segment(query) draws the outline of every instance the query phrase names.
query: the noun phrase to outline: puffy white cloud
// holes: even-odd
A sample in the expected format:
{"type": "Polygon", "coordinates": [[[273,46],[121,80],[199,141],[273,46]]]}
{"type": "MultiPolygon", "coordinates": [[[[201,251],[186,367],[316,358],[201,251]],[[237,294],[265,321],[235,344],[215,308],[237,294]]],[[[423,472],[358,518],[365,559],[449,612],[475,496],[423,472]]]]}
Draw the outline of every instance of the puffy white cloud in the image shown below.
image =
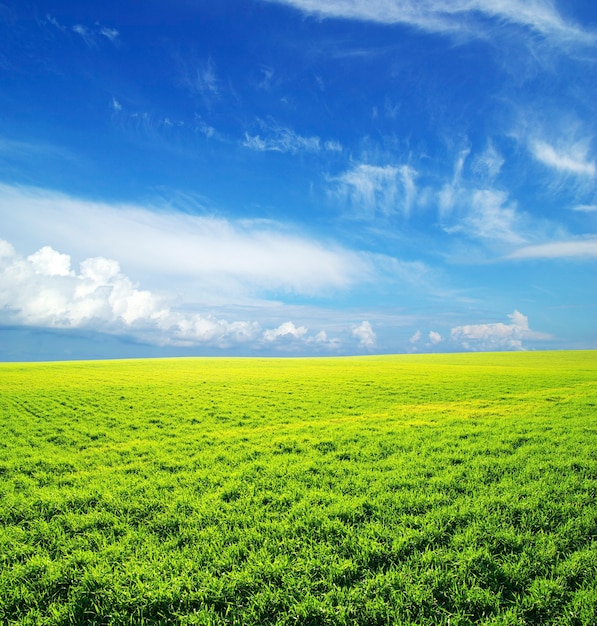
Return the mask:
{"type": "Polygon", "coordinates": [[[270,342],[275,341],[281,338],[285,338],[300,339],[304,337],[309,330],[303,326],[297,328],[291,320],[282,324],[278,328],[267,330],[262,334],[265,341],[270,342]]]}
{"type": "Polygon", "coordinates": [[[82,261],[77,271],[71,268],[71,257],[46,246],[27,257],[20,256],[11,244],[0,239],[0,323],[63,329],[89,329],[116,335],[128,335],[150,344],[188,347],[202,345],[223,348],[232,348],[247,344],[254,351],[270,345],[273,349],[292,347],[326,351],[339,349],[341,345],[339,338],[330,338],[325,329],[310,335],[306,326],[298,326],[292,321],[284,322],[276,327],[264,330],[259,322],[248,320],[225,320],[212,315],[174,309],[150,291],[138,288],[122,271],[117,261],[102,257],[89,258],[82,261]]]}
{"type": "Polygon", "coordinates": [[[19,256],[12,246],[5,241],[0,240],[0,308],[3,322],[58,328],[88,328],[116,334],[128,333],[148,342],[159,344],[190,345],[207,342],[217,345],[247,341],[258,337],[260,329],[257,323],[240,321],[231,322],[193,313],[183,313],[171,309],[149,291],[140,289],[122,272],[117,261],[100,257],[85,259],[77,272],[71,269],[70,255],[59,253],[47,245],[26,258],[19,256]]]}
{"type": "Polygon", "coordinates": [[[27,258],[36,273],[51,276],[67,276],[72,274],[70,267],[71,260],[69,255],[65,254],[60,254],[48,246],[45,246],[27,258]]]}
{"type": "Polygon", "coordinates": [[[359,340],[359,346],[362,348],[372,349],[375,346],[377,337],[371,325],[368,321],[364,321],[358,326],[353,328],[352,335],[359,340]]]}
{"type": "Polygon", "coordinates": [[[129,326],[140,320],[153,320],[162,313],[157,301],[149,292],[137,289],[129,279],[121,273],[117,262],[102,258],[91,258],[82,262],[79,274],[72,270],[70,256],[56,251],[47,245],[25,259],[4,242],[2,247],[7,253],[0,260],[0,306],[12,312],[12,317],[23,323],[54,327],[84,327],[92,321],[109,327],[129,326]]]}
{"type": "Polygon", "coordinates": [[[433,345],[437,345],[439,343],[443,340],[441,334],[435,331],[430,331],[428,335],[430,343],[433,345]]]}
{"type": "Polygon", "coordinates": [[[550,335],[534,331],[529,328],[528,317],[516,310],[508,316],[510,323],[490,323],[459,326],[451,329],[451,338],[460,343],[466,350],[524,350],[523,340],[529,339],[542,340],[552,339],[550,335]]]}

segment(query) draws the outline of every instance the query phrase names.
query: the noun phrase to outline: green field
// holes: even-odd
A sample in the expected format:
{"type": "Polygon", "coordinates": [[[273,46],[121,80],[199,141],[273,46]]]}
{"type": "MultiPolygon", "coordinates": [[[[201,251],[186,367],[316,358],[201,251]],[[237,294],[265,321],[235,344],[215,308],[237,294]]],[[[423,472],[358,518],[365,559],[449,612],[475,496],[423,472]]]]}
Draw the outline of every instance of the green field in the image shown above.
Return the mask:
{"type": "Polygon", "coordinates": [[[597,352],[426,355],[317,359],[180,359],[0,365],[0,624],[357,624],[528,624],[595,625],[597,612],[597,352]]]}

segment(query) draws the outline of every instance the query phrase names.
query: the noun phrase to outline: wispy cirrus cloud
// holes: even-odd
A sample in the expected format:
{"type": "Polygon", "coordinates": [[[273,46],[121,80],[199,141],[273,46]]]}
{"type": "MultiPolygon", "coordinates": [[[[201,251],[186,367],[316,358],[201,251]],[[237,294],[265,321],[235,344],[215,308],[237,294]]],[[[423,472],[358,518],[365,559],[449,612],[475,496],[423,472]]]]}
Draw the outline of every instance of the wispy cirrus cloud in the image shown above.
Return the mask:
{"type": "Polygon", "coordinates": [[[224,95],[224,87],[214,60],[210,57],[206,59],[198,59],[195,53],[180,53],[175,55],[175,61],[178,67],[178,73],[177,80],[178,84],[187,90],[192,95],[200,96],[207,108],[209,109],[217,102],[221,101],[224,95]]]}
{"type": "Polygon", "coordinates": [[[588,235],[588,236],[572,238],[567,240],[554,241],[521,247],[509,254],[506,258],[515,260],[536,259],[562,259],[567,258],[588,259],[597,258],[597,235],[588,235]]]}
{"type": "Polygon", "coordinates": [[[88,26],[80,23],[74,24],[70,28],[61,23],[53,16],[49,14],[46,17],[46,22],[52,27],[66,34],[69,30],[79,36],[89,48],[96,48],[101,38],[106,39],[115,45],[119,44],[120,33],[117,29],[102,25],[97,23],[92,26],[88,26]]]}
{"type": "Polygon", "coordinates": [[[95,33],[91,31],[85,26],[81,24],[77,24],[72,27],[72,31],[81,37],[87,46],[91,48],[96,46],[97,44],[95,33]]]}
{"type": "Polygon", "coordinates": [[[511,201],[507,192],[493,189],[472,189],[459,189],[455,195],[454,202],[459,207],[459,215],[455,220],[450,219],[445,221],[444,230],[450,233],[461,233],[472,238],[508,244],[522,244],[527,240],[521,233],[521,220],[517,210],[516,203],[511,201]]]}
{"type": "Polygon", "coordinates": [[[330,194],[337,200],[347,205],[353,216],[362,219],[369,219],[379,215],[386,216],[397,214],[408,215],[412,208],[416,195],[416,181],[417,172],[410,165],[387,165],[381,166],[364,163],[359,163],[337,176],[327,178],[330,185],[330,194]]]}
{"type": "Polygon", "coordinates": [[[473,37],[485,35],[487,27],[483,20],[493,19],[501,24],[506,23],[527,28],[557,43],[594,43],[595,34],[564,18],[551,0],[399,0],[392,2],[384,0],[270,0],[269,1],[288,5],[305,12],[323,17],[370,21],[388,24],[404,24],[430,32],[454,34],[473,37]]]}
{"type": "Polygon", "coordinates": [[[259,152],[276,152],[294,154],[309,152],[317,153],[322,151],[341,152],[343,148],[338,141],[330,140],[325,141],[317,136],[304,136],[297,133],[292,129],[281,125],[273,120],[257,120],[258,133],[246,132],[242,143],[243,147],[259,152]]]}
{"type": "Polygon", "coordinates": [[[531,142],[530,147],[531,152],[536,159],[543,164],[560,172],[585,177],[594,178],[597,171],[595,161],[590,159],[589,154],[589,148],[586,141],[578,142],[572,145],[567,145],[557,148],[547,142],[535,140],[531,142]]]}
{"type": "Polygon", "coordinates": [[[438,194],[438,211],[442,226],[445,231],[452,234],[459,233],[474,239],[504,244],[519,245],[526,241],[524,221],[518,210],[516,202],[511,199],[508,191],[496,188],[492,184],[503,164],[503,159],[494,148],[490,148],[481,155],[472,159],[471,169],[474,175],[472,179],[464,176],[464,170],[471,153],[469,148],[459,151],[455,160],[454,173],[451,181],[445,184],[438,194]],[[478,186],[479,182],[487,186],[478,186]]]}
{"type": "Polygon", "coordinates": [[[80,257],[103,256],[116,259],[131,272],[153,285],[199,292],[202,298],[225,299],[230,302],[265,293],[323,294],[336,289],[345,289],[368,278],[373,270],[371,260],[334,243],[307,238],[277,223],[260,220],[229,220],[208,214],[199,206],[194,205],[195,214],[178,212],[154,206],[126,205],[92,202],[41,189],[0,185],[0,235],[20,245],[40,247],[48,244],[57,249],[66,249],[80,257]]]}

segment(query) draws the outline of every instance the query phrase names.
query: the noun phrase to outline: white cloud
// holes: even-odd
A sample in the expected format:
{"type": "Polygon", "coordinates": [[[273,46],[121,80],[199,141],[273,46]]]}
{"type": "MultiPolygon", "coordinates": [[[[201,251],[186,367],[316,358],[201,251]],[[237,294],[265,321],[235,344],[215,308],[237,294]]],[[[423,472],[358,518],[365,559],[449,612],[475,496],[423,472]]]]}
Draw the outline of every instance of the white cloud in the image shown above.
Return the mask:
{"type": "Polygon", "coordinates": [[[282,324],[278,328],[267,330],[263,333],[264,340],[268,342],[272,342],[282,338],[301,339],[308,333],[308,329],[303,326],[297,328],[291,320],[282,324]]]}
{"type": "Polygon", "coordinates": [[[371,325],[368,321],[364,321],[358,326],[352,329],[352,335],[359,340],[359,347],[364,348],[370,349],[374,347],[376,342],[376,334],[373,329],[371,325]]]}
{"type": "Polygon", "coordinates": [[[46,245],[67,250],[76,258],[82,259],[93,256],[117,259],[126,270],[154,290],[195,294],[195,301],[218,303],[244,302],[259,295],[290,292],[304,295],[327,294],[370,279],[374,268],[371,259],[329,242],[313,240],[287,230],[279,224],[265,221],[233,221],[215,217],[138,206],[90,202],[43,190],[0,185],[0,220],[3,237],[17,244],[19,248],[38,249],[46,245]]]}
{"type": "Polygon", "coordinates": [[[597,205],[590,205],[585,204],[581,205],[578,205],[574,207],[573,208],[574,211],[581,212],[585,212],[589,213],[593,212],[597,212],[597,205]]]}
{"type": "MultiPolygon", "coordinates": [[[[146,342],[161,345],[188,346],[207,344],[222,348],[250,342],[258,345],[262,333],[268,342],[287,334],[301,339],[307,330],[303,327],[297,328],[290,322],[264,334],[256,321],[229,321],[208,315],[174,310],[148,290],[139,289],[122,271],[116,261],[101,257],[89,258],[80,263],[78,271],[71,269],[71,257],[47,246],[26,258],[21,257],[8,242],[0,240],[0,321],[6,323],[64,329],[91,329],[113,334],[128,334],[146,342]]],[[[317,341],[322,342],[326,338],[318,334],[317,341]]]]}
{"type": "Polygon", "coordinates": [[[49,246],[45,246],[27,258],[36,273],[49,276],[64,276],[73,275],[70,266],[71,261],[69,255],[58,253],[49,246]]]}
{"type": "MultiPolygon", "coordinates": [[[[459,152],[455,163],[452,181],[444,186],[438,194],[438,209],[443,229],[449,233],[462,233],[468,237],[498,243],[519,245],[526,242],[526,237],[522,234],[524,218],[518,213],[516,203],[511,201],[507,192],[490,186],[483,189],[468,183],[463,174],[466,162],[471,151],[467,148],[459,152]]],[[[473,160],[472,167],[478,178],[475,182],[486,182],[490,183],[501,167],[501,158],[492,149],[473,160]]]]}
{"type": "Polygon", "coordinates": [[[201,60],[190,58],[178,58],[180,84],[192,93],[201,96],[208,105],[222,97],[222,91],[221,82],[213,59],[211,57],[206,60],[201,60]]]}
{"type": "Polygon", "coordinates": [[[103,36],[110,40],[112,43],[116,43],[119,37],[119,31],[115,29],[106,27],[101,27],[99,33],[103,36]]]}
{"type": "Polygon", "coordinates": [[[452,230],[461,230],[474,237],[514,244],[522,244],[526,239],[518,233],[518,226],[519,218],[516,211],[516,205],[509,201],[507,192],[488,189],[473,189],[464,193],[469,206],[468,214],[464,216],[460,224],[452,230]]]}
{"type": "Polygon", "coordinates": [[[548,340],[552,338],[550,335],[534,331],[529,328],[528,317],[516,310],[508,316],[510,324],[498,323],[490,323],[459,326],[451,329],[451,337],[466,349],[478,351],[497,350],[524,350],[523,340],[533,339],[538,340],[548,340]]]}
{"type": "Polygon", "coordinates": [[[329,179],[333,186],[333,195],[338,199],[348,204],[355,216],[362,218],[373,218],[376,214],[389,215],[400,213],[409,215],[416,196],[416,189],[415,180],[417,173],[413,168],[407,165],[395,166],[390,165],[379,166],[362,163],[354,166],[349,170],[338,176],[329,179]]]}
{"type": "Polygon", "coordinates": [[[413,345],[417,343],[421,340],[422,334],[420,330],[418,330],[410,337],[409,342],[413,345]]]}
{"type": "Polygon", "coordinates": [[[455,161],[453,177],[451,182],[444,185],[438,195],[439,203],[439,213],[442,218],[450,214],[458,200],[458,195],[461,190],[462,176],[464,165],[470,153],[470,149],[467,148],[460,151],[455,161]]]}
{"type": "Polygon", "coordinates": [[[342,146],[339,142],[330,140],[323,142],[318,136],[301,136],[291,129],[280,125],[272,120],[266,122],[262,120],[258,120],[258,125],[260,128],[261,132],[256,134],[245,133],[245,137],[242,143],[243,147],[260,152],[268,151],[295,154],[305,152],[319,152],[323,150],[336,152],[342,150],[342,146]]]}
{"type": "Polygon", "coordinates": [[[50,14],[46,14],[46,20],[53,26],[59,30],[63,32],[67,31],[66,30],[66,27],[61,24],[57,19],[50,14]]]}
{"type": "Polygon", "coordinates": [[[93,33],[85,26],[80,24],[77,24],[72,27],[72,31],[79,35],[84,40],[85,44],[89,47],[95,47],[96,43],[95,37],[93,33]]]}
{"type": "Polygon", "coordinates": [[[429,32],[451,33],[469,36],[481,36],[486,32],[482,22],[488,18],[494,18],[500,23],[509,23],[527,27],[556,42],[563,43],[593,43],[595,38],[594,34],[586,31],[579,26],[566,21],[558,12],[552,0],[346,0],[269,0],[275,2],[289,5],[305,12],[321,16],[379,22],[388,24],[400,23],[416,27],[429,32]]]}
{"type": "Polygon", "coordinates": [[[154,322],[168,313],[166,309],[161,308],[156,298],[150,292],[137,289],[129,279],[121,273],[117,262],[102,258],[90,258],[81,263],[79,273],[71,269],[71,257],[46,246],[24,259],[5,243],[2,247],[5,253],[0,260],[0,308],[10,312],[10,318],[23,324],[63,328],[86,327],[91,323],[115,330],[130,326],[139,321],[154,322]]]}
{"type": "Polygon", "coordinates": [[[432,345],[436,345],[442,341],[443,339],[440,333],[439,333],[435,331],[430,331],[428,336],[429,340],[432,345]]]}
{"type": "Polygon", "coordinates": [[[569,258],[593,258],[597,257],[597,236],[593,235],[582,238],[579,238],[561,241],[556,241],[535,245],[525,246],[508,255],[506,258],[511,259],[537,259],[542,258],[546,259],[569,258]]]}
{"type": "Polygon", "coordinates": [[[588,159],[588,146],[586,142],[579,142],[573,145],[564,147],[557,149],[548,143],[541,141],[533,141],[530,145],[531,152],[536,159],[545,165],[561,172],[594,178],[596,174],[596,166],[594,161],[588,159]]]}
{"type": "Polygon", "coordinates": [[[343,148],[342,144],[338,141],[334,140],[329,140],[325,142],[324,146],[326,150],[333,152],[342,152],[343,148]]]}
{"type": "Polygon", "coordinates": [[[499,174],[505,162],[504,158],[499,153],[491,143],[490,143],[485,151],[481,154],[475,157],[473,161],[472,168],[473,172],[483,181],[491,184],[499,174]]]}

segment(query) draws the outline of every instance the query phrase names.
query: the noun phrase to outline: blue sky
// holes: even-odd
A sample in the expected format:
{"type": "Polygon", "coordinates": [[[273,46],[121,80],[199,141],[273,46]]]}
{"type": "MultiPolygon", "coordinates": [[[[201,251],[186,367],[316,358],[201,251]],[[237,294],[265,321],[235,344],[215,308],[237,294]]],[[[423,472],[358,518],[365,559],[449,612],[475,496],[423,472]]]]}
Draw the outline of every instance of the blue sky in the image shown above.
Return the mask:
{"type": "Polygon", "coordinates": [[[384,353],[597,348],[597,4],[591,0],[173,0],[81,2],[0,0],[0,360],[192,355],[331,355],[384,353]]]}

